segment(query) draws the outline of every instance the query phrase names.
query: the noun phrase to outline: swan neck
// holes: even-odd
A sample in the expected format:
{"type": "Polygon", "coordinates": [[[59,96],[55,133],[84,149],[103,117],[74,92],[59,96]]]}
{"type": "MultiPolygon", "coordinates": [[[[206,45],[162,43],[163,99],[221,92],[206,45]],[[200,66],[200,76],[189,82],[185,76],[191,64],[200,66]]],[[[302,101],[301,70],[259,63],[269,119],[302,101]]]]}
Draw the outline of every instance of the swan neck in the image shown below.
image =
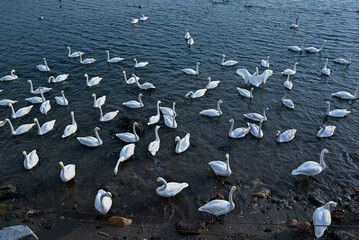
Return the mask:
{"type": "Polygon", "coordinates": [[[89,78],[87,74],[86,76],[86,80],[87,86],[89,83],[89,78]]]}
{"type": "Polygon", "coordinates": [[[229,156],[226,161],[227,168],[226,166],[227,173],[228,172],[230,172],[231,171],[229,161],[229,156]]]}
{"type": "Polygon", "coordinates": [[[222,64],[223,64],[225,60],[225,56],[223,56],[222,59],[222,64]]]}
{"type": "Polygon", "coordinates": [[[126,77],[126,72],[124,72],[124,76],[126,83],[128,83],[127,76],[126,77]]]}
{"type": "MultiPolygon", "coordinates": [[[[267,119],[266,113],[266,109],[263,110],[263,115],[264,119],[267,119]]],[[[286,94],[285,96],[282,98],[285,98],[286,94]]]]}
{"type": "MultiPolygon", "coordinates": [[[[95,130],[95,134],[98,141],[98,142],[102,142],[102,141],[99,135],[97,130],[95,130]]],[[[100,109],[101,109],[101,108],[100,107],[100,109]]],[[[102,112],[102,111],[101,110],[101,112],[102,112]]],[[[102,114],[101,113],[101,115],[102,115],[102,114]]]]}
{"type": "Polygon", "coordinates": [[[320,157],[320,165],[324,168],[326,168],[326,165],[324,161],[324,152],[321,152],[320,157]]]}
{"type": "Polygon", "coordinates": [[[42,98],[43,101],[47,101],[46,100],[41,89],[40,90],[40,94],[42,98]]]}
{"type": "Polygon", "coordinates": [[[297,64],[295,62],[293,70],[296,71],[296,66],[297,64]]]}
{"type": "Polygon", "coordinates": [[[32,81],[30,80],[29,79],[31,93],[34,92],[33,87],[32,81]]]}
{"type": "Polygon", "coordinates": [[[109,51],[106,52],[107,56],[107,61],[111,60],[110,59],[109,55],[109,51]]]}
{"type": "Polygon", "coordinates": [[[197,63],[196,68],[196,73],[198,76],[199,72],[199,65],[197,63]]]}
{"type": "Polygon", "coordinates": [[[172,108],[173,114],[177,113],[175,111],[175,105],[174,103],[172,108]]]}
{"type": "Polygon", "coordinates": [[[133,127],[133,133],[137,139],[138,136],[136,132],[136,125],[134,122],[133,127]]]}
{"type": "Polygon", "coordinates": [[[160,102],[157,102],[157,115],[160,115],[160,107],[159,109],[160,102]]]}
{"type": "Polygon", "coordinates": [[[260,121],[259,126],[259,133],[261,130],[263,121],[260,121]]]}
{"type": "Polygon", "coordinates": [[[359,87],[357,87],[355,92],[354,95],[355,98],[358,98],[359,87]]]}
{"type": "Polygon", "coordinates": [[[161,140],[159,139],[158,130],[160,128],[156,128],[155,131],[156,142],[157,141],[161,140]]]}
{"type": "Polygon", "coordinates": [[[351,59],[353,54],[352,53],[349,57],[349,61],[347,62],[351,63],[351,59]]]}
{"type": "Polygon", "coordinates": [[[13,105],[10,105],[12,113],[12,117],[15,118],[16,116],[15,111],[13,105]]]}
{"type": "Polygon", "coordinates": [[[319,50],[320,51],[321,51],[326,43],[326,41],[324,41],[324,42],[319,50]]]}
{"type": "Polygon", "coordinates": [[[327,114],[329,114],[330,110],[330,101],[328,104],[327,110],[327,114]]]}
{"type": "Polygon", "coordinates": [[[229,194],[229,200],[231,208],[235,207],[234,206],[233,198],[234,188],[232,188],[229,194]]]}
{"type": "Polygon", "coordinates": [[[159,186],[159,190],[162,191],[166,189],[167,187],[167,182],[163,179],[162,179],[159,181],[163,183],[163,184],[160,188],[159,186]]]}
{"type": "Polygon", "coordinates": [[[14,136],[15,132],[13,126],[10,120],[8,118],[7,121],[9,123],[12,135],[13,134],[14,136]]]}
{"type": "Polygon", "coordinates": [[[71,114],[72,124],[73,125],[77,125],[76,120],[75,122],[74,114],[71,114]]]}
{"type": "Polygon", "coordinates": [[[141,105],[142,107],[143,105],[143,101],[142,103],[141,95],[139,95],[139,101],[141,105]]]}
{"type": "Polygon", "coordinates": [[[41,134],[42,130],[41,132],[41,127],[38,120],[37,119],[36,124],[38,128],[38,133],[41,134]]]}
{"type": "Polygon", "coordinates": [[[218,102],[217,105],[217,109],[220,114],[222,114],[222,112],[220,108],[220,102],[218,102]]]}
{"type": "Polygon", "coordinates": [[[301,49],[303,52],[304,48],[304,42],[303,40],[301,49]]]}
{"type": "Polygon", "coordinates": [[[48,61],[44,60],[46,67],[48,68],[47,62],[48,61]]]}
{"type": "Polygon", "coordinates": [[[95,107],[97,104],[97,99],[95,94],[93,98],[94,104],[95,107]]]}
{"type": "MultiPolygon", "coordinates": [[[[103,113],[102,108],[103,107],[99,106],[100,112],[100,117],[102,120],[103,117],[103,113]]],[[[96,130],[96,132],[97,132],[97,131],[96,130]]]]}
{"type": "Polygon", "coordinates": [[[71,54],[71,49],[72,48],[68,47],[68,56],[72,55],[71,54]]]}
{"type": "Polygon", "coordinates": [[[231,125],[229,132],[229,134],[230,136],[233,131],[234,125],[234,120],[233,122],[232,120],[231,125]]]}
{"type": "Polygon", "coordinates": [[[326,61],[324,68],[327,68],[328,60],[327,58],[326,61]]]}

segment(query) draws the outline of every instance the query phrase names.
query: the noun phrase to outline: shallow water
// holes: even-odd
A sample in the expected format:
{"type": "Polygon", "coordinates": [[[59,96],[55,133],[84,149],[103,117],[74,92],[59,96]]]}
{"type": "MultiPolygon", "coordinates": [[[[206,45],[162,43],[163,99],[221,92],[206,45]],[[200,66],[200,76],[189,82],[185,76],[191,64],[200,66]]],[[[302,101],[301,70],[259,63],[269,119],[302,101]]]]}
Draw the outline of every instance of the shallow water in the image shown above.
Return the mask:
{"type": "MultiPolygon", "coordinates": [[[[32,79],[35,87],[46,86],[49,75],[70,74],[68,81],[51,85],[53,91],[44,96],[51,100],[52,108],[47,118],[39,112],[38,103],[28,116],[12,121],[15,126],[31,122],[35,116],[42,122],[57,119],[55,131],[40,137],[36,135],[37,129],[18,137],[11,136],[8,125],[0,129],[0,183],[15,182],[28,199],[17,199],[19,203],[57,208],[71,208],[77,202],[81,211],[92,211],[94,198],[99,188],[106,187],[114,194],[113,211],[119,214],[170,217],[174,212],[175,216],[197,219],[205,215],[195,210],[220,190],[229,190],[231,185],[238,185],[240,194],[235,196],[235,202],[245,204],[253,187],[250,181],[259,177],[274,194],[286,199],[311,191],[320,192],[328,201],[343,196],[337,181],[346,181],[358,185],[359,173],[359,136],[357,103],[333,98],[329,94],[343,89],[354,93],[359,77],[358,57],[354,55],[353,62],[349,67],[332,63],[332,59],[358,52],[359,3],[355,1],[332,2],[328,1],[275,1],[253,2],[253,8],[245,8],[242,1],[232,1],[226,4],[213,4],[209,1],[109,1],[63,1],[61,9],[58,1],[0,1],[1,46],[0,76],[16,69],[20,80],[0,84],[0,99],[7,98],[18,100],[15,109],[28,105],[23,99],[30,96],[27,80],[32,79]],[[147,127],[148,118],[156,113],[156,100],[162,100],[161,106],[172,106],[172,101],[177,102],[178,130],[166,128],[161,118],[160,127],[161,149],[154,158],[147,153],[147,146],[154,138],[154,126],[147,127]],[[258,65],[261,73],[260,60],[270,56],[271,68],[275,72],[265,84],[254,90],[254,98],[250,101],[239,96],[236,87],[246,87],[242,79],[234,71],[239,68],[247,68],[252,73],[258,65]],[[235,127],[247,126],[243,114],[250,112],[261,112],[265,106],[269,107],[268,120],[263,126],[264,137],[260,141],[250,135],[240,140],[228,139],[229,119],[235,119],[235,127]],[[131,130],[124,117],[138,121],[143,128],[133,159],[122,164],[118,175],[115,179],[112,172],[123,144],[114,134],[131,130]],[[290,172],[306,160],[318,161],[320,152],[325,147],[333,153],[325,156],[328,168],[316,178],[320,180],[309,190],[297,189],[301,176],[293,177],[290,172]],[[144,81],[152,82],[157,88],[153,91],[142,91],[145,108],[132,110],[122,107],[122,102],[137,99],[139,89],[132,85],[125,85],[122,73],[125,69],[128,75],[134,72],[144,81]],[[191,185],[169,203],[155,194],[157,176],[161,176],[170,181],[187,182],[191,185]],[[92,108],[91,93],[107,96],[104,112],[120,109],[119,115],[111,122],[99,123],[99,110],[92,108]],[[232,175],[225,180],[214,175],[207,164],[213,160],[223,160],[226,153],[230,154],[232,175]],[[102,128],[100,135],[105,144],[91,150],[79,144],[75,137],[92,135],[95,126],[102,128]],[[205,88],[208,76],[221,82],[218,88],[208,91],[204,97],[191,101],[182,99],[188,91],[205,88]],[[59,161],[76,164],[76,182],[63,184],[59,178],[60,170],[59,161]],[[285,47],[289,45],[300,45],[305,38],[308,46],[320,47],[326,38],[328,42],[320,54],[290,52],[285,47]],[[86,66],[79,64],[77,59],[67,59],[66,46],[85,52],[85,57],[95,57],[97,63],[86,66]],[[22,152],[37,149],[40,159],[39,166],[30,171],[24,170],[22,152]],[[353,112],[344,119],[325,118],[326,100],[330,100],[333,108],[349,108],[353,112]],[[178,135],[183,137],[187,132],[191,133],[191,146],[186,152],[178,155],[174,151],[174,138],[178,135]],[[198,115],[199,110],[215,107],[219,99],[223,100],[223,116],[211,119],[198,115]],[[290,91],[283,89],[285,78],[279,72],[291,67],[298,60],[297,74],[292,78],[294,86],[290,91]],[[275,137],[277,131],[291,128],[298,129],[295,139],[289,143],[277,144],[275,137]],[[77,135],[61,140],[64,127],[71,122],[70,111],[74,111],[78,127],[77,135]],[[318,139],[315,134],[322,123],[338,126],[334,135],[329,139],[318,139]],[[86,87],[84,74],[103,77],[101,85],[90,88],[86,87]],[[200,75],[196,77],[183,74],[180,69],[189,67],[194,68],[197,61],[201,62],[200,75]],[[105,49],[110,49],[111,56],[123,56],[126,60],[119,64],[107,64],[105,49]],[[236,67],[220,67],[221,54],[226,54],[227,58],[240,61],[236,67]],[[285,91],[294,102],[296,110],[288,110],[280,103],[285,91]],[[59,96],[62,89],[70,103],[68,107],[56,105],[54,97],[59,96]],[[51,74],[39,72],[35,66],[42,63],[43,56],[47,58],[51,74]],[[195,41],[194,47],[188,48],[183,38],[187,27],[195,41]],[[143,14],[150,17],[148,21],[132,25],[129,18],[143,14]],[[332,74],[324,78],[320,72],[328,56],[332,74]],[[151,63],[145,68],[135,70],[133,58],[151,63]],[[288,30],[298,15],[299,30],[288,30]],[[146,172],[145,168],[154,168],[154,172],[146,172]],[[38,16],[45,16],[43,21],[38,20],[38,16]]],[[[234,221],[241,215],[250,214],[250,210],[237,207],[227,218],[234,221]]],[[[10,109],[1,106],[0,119],[10,117],[10,109]]]]}

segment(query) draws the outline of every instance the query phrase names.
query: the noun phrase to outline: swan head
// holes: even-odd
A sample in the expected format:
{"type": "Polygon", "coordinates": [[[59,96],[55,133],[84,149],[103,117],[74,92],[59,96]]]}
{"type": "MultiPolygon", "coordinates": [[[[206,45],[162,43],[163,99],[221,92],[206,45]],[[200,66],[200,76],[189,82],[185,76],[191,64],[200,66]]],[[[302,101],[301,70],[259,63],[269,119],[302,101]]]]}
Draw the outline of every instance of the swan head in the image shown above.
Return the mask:
{"type": "Polygon", "coordinates": [[[325,206],[328,207],[336,207],[337,205],[337,203],[333,201],[330,201],[326,203],[325,206]]]}
{"type": "Polygon", "coordinates": [[[22,155],[23,154],[25,157],[27,155],[26,151],[23,151],[22,155]]]}
{"type": "Polygon", "coordinates": [[[324,149],[320,152],[330,154],[330,151],[328,149],[324,149]]]}
{"type": "Polygon", "coordinates": [[[157,125],[155,129],[157,130],[162,126],[157,125]]]}
{"type": "Polygon", "coordinates": [[[298,65],[300,63],[296,62],[295,65],[298,65]]]}
{"type": "Polygon", "coordinates": [[[156,182],[165,182],[164,178],[160,177],[159,176],[156,180],[156,182]]]}
{"type": "Polygon", "coordinates": [[[11,107],[13,105],[10,103],[9,102],[8,107],[11,107]]]}
{"type": "Polygon", "coordinates": [[[176,106],[176,102],[173,102],[173,106],[176,106]]]}
{"type": "Polygon", "coordinates": [[[134,60],[135,61],[137,61],[135,57],[134,60]]]}
{"type": "Polygon", "coordinates": [[[200,65],[200,62],[197,62],[197,65],[200,65]]]}
{"type": "Polygon", "coordinates": [[[277,130],[277,134],[276,135],[277,137],[281,135],[281,131],[279,130],[277,130]]]}
{"type": "Polygon", "coordinates": [[[60,166],[64,166],[63,162],[61,160],[59,163],[60,166]]]}
{"type": "Polygon", "coordinates": [[[162,101],[158,100],[157,102],[158,104],[162,103],[162,101]]]}
{"type": "Polygon", "coordinates": [[[108,53],[109,51],[110,50],[105,50],[105,53],[108,53]]]}
{"type": "Polygon", "coordinates": [[[139,97],[143,97],[143,94],[141,93],[140,92],[139,97]]]}
{"type": "Polygon", "coordinates": [[[178,136],[175,137],[175,142],[179,141],[180,139],[180,137],[178,136]]]}
{"type": "Polygon", "coordinates": [[[250,90],[252,92],[254,90],[253,86],[250,90]]]}
{"type": "Polygon", "coordinates": [[[35,124],[38,120],[37,118],[34,118],[33,122],[34,121],[35,124]]]}
{"type": "Polygon", "coordinates": [[[210,81],[211,81],[211,77],[207,77],[207,80],[210,81]]]}
{"type": "Polygon", "coordinates": [[[232,186],[231,190],[232,188],[235,192],[237,189],[237,187],[233,186],[232,186]]]}
{"type": "Polygon", "coordinates": [[[222,54],[221,56],[222,58],[225,57],[225,54],[222,54]]]}
{"type": "Polygon", "coordinates": [[[127,72],[123,71],[122,70],[122,74],[125,74],[127,72]]]}
{"type": "Polygon", "coordinates": [[[267,58],[269,61],[270,57],[270,56],[268,56],[267,58]]]}
{"type": "Polygon", "coordinates": [[[88,74],[84,74],[84,77],[88,77],[88,74]]]}
{"type": "Polygon", "coordinates": [[[188,32],[188,29],[186,29],[186,32],[188,32]]]}
{"type": "Polygon", "coordinates": [[[95,127],[94,131],[99,132],[97,131],[101,131],[102,130],[98,127],[95,127]]]}
{"type": "Polygon", "coordinates": [[[66,49],[70,49],[69,45],[66,49]]]}
{"type": "Polygon", "coordinates": [[[324,104],[328,105],[329,104],[331,103],[328,101],[327,100],[324,104]]]}
{"type": "Polygon", "coordinates": [[[46,61],[46,58],[43,58],[44,61],[46,61]]]}
{"type": "Polygon", "coordinates": [[[265,107],[265,110],[269,110],[269,107],[265,107]]]}
{"type": "Polygon", "coordinates": [[[230,119],[229,121],[230,123],[234,122],[234,119],[230,119]]]}
{"type": "Polygon", "coordinates": [[[219,103],[223,104],[225,103],[221,100],[219,100],[219,103]]]}
{"type": "Polygon", "coordinates": [[[225,156],[226,160],[229,159],[229,154],[226,154],[225,156]]]}
{"type": "Polygon", "coordinates": [[[27,83],[30,83],[31,81],[32,80],[27,80],[26,84],[27,83]]]}
{"type": "Polygon", "coordinates": [[[96,97],[96,94],[94,93],[90,96],[92,97],[96,97]]]}

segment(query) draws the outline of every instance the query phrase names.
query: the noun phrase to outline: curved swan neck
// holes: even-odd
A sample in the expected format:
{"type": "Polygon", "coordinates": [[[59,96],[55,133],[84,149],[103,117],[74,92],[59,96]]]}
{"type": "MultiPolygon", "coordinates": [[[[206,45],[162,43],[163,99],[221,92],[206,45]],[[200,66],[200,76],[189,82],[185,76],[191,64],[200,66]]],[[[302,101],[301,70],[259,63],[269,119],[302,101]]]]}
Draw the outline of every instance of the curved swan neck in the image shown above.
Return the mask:
{"type": "Polygon", "coordinates": [[[77,124],[74,117],[74,113],[72,111],[71,113],[72,125],[77,125],[77,124]]]}
{"type": "Polygon", "coordinates": [[[46,59],[44,59],[44,62],[47,68],[48,68],[48,65],[46,59]]]}
{"type": "Polygon", "coordinates": [[[138,136],[136,132],[136,124],[138,123],[133,123],[133,133],[136,137],[137,139],[138,136]]]}
{"type": "MultiPolygon", "coordinates": [[[[263,111],[263,115],[264,119],[267,119],[266,112],[266,107],[263,111]]],[[[285,99],[286,94],[284,97],[285,99]]]]}
{"type": "Polygon", "coordinates": [[[327,111],[327,115],[330,111],[330,102],[326,103],[328,104],[327,111]]]}
{"type": "Polygon", "coordinates": [[[38,128],[38,133],[41,134],[42,133],[40,124],[38,120],[36,120],[36,124],[38,128]]]}
{"type": "Polygon", "coordinates": [[[107,193],[103,193],[105,194],[102,194],[100,198],[101,205],[103,208],[103,203],[102,202],[104,197],[108,196],[107,193]]]}
{"type": "Polygon", "coordinates": [[[233,197],[234,189],[235,188],[232,188],[229,194],[229,201],[232,208],[234,207],[233,197]]]}
{"type": "Polygon", "coordinates": [[[10,104],[10,106],[12,113],[12,117],[15,118],[16,116],[15,111],[12,104],[10,104]]]}
{"type": "Polygon", "coordinates": [[[106,51],[107,57],[107,61],[109,61],[110,60],[109,51],[106,51]]]}
{"type": "Polygon", "coordinates": [[[226,166],[227,164],[226,169],[228,172],[232,170],[230,170],[229,159],[229,155],[228,158],[226,160],[226,166]]]}
{"type": "Polygon", "coordinates": [[[89,83],[89,79],[88,75],[84,76],[86,77],[86,82],[88,86],[89,83]]]}
{"type": "Polygon", "coordinates": [[[139,101],[142,106],[143,104],[142,99],[140,94],[139,96],[139,101]]]}
{"type": "Polygon", "coordinates": [[[196,73],[198,76],[199,72],[199,64],[197,64],[196,67],[196,73]]]}
{"type": "Polygon", "coordinates": [[[97,101],[96,94],[93,94],[94,107],[95,105],[96,107],[97,101]]]}
{"type": "Polygon", "coordinates": [[[326,43],[326,41],[324,41],[324,42],[319,50],[320,51],[321,51],[326,43]]]}
{"type": "Polygon", "coordinates": [[[66,99],[66,98],[63,91],[62,90],[61,94],[65,103],[66,99]]]}
{"type": "MultiPolygon", "coordinates": [[[[102,107],[100,106],[98,107],[100,111],[100,118],[102,119],[103,118],[103,114],[102,107]]],[[[97,134],[97,131],[96,132],[97,134]]]]}
{"type": "Polygon", "coordinates": [[[230,136],[233,131],[234,125],[234,121],[235,120],[231,121],[231,126],[229,132],[229,134],[230,136]]]}
{"type": "Polygon", "coordinates": [[[69,47],[67,47],[68,51],[68,56],[72,55],[71,54],[71,48],[69,47]]]}
{"type": "Polygon", "coordinates": [[[121,158],[119,158],[114,169],[115,175],[116,176],[118,171],[121,160],[121,158]]]}
{"type": "Polygon", "coordinates": [[[136,66],[138,64],[137,59],[134,59],[136,66]]]}
{"type": "Polygon", "coordinates": [[[30,87],[31,93],[34,92],[33,87],[32,81],[30,80],[27,81],[30,83],[30,87]]]}
{"type": "Polygon", "coordinates": [[[348,62],[351,63],[351,59],[353,55],[352,53],[349,57],[349,58],[348,62]]]}
{"type": "Polygon", "coordinates": [[[301,50],[303,51],[304,50],[304,46],[305,40],[303,40],[301,50]]]}
{"type": "Polygon", "coordinates": [[[297,62],[296,64],[295,62],[293,70],[296,71],[297,62]]]}
{"type": "Polygon", "coordinates": [[[136,84],[140,89],[141,86],[136,78],[135,79],[136,84]]]}
{"type": "Polygon", "coordinates": [[[260,133],[262,126],[263,121],[260,121],[259,126],[259,133],[260,133]]]}
{"type": "Polygon", "coordinates": [[[79,58],[80,56],[80,62],[82,62],[82,54],[80,54],[79,58]]]}
{"type": "Polygon", "coordinates": [[[164,179],[160,178],[162,179],[158,180],[164,184],[160,187],[159,188],[160,191],[162,191],[166,189],[167,187],[167,183],[164,179]]]}
{"type": "MultiPolygon", "coordinates": [[[[102,142],[102,141],[98,133],[98,130],[95,130],[95,134],[98,141],[101,142],[102,142]]],[[[101,108],[100,107],[100,109],[101,109],[101,108]]],[[[102,113],[102,110],[101,111],[102,113]]]]}
{"type": "Polygon", "coordinates": [[[155,132],[156,141],[159,141],[160,139],[158,133],[158,129],[160,128],[156,127],[155,132]]]}
{"type": "Polygon", "coordinates": [[[324,156],[325,152],[323,150],[320,155],[320,165],[324,168],[326,168],[326,165],[324,161],[324,156]]]}
{"type": "Polygon", "coordinates": [[[10,126],[11,132],[14,136],[15,132],[12,124],[10,120],[9,119],[5,119],[5,121],[7,121],[10,126]]]}
{"type": "Polygon", "coordinates": [[[222,58],[222,65],[225,61],[225,55],[223,55],[222,58]]]}
{"type": "Polygon", "coordinates": [[[220,108],[220,106],[221,102],[219,100],[217,104],[217,109],[220,114],[222,114],[222,112],[220,108]]]}
{"type": "Polygon", "coordinates": [[[126,72],[124,72],[124,78],[126,82],[127,83],[128,83],[127,76],[126,77],[126,72]]]}

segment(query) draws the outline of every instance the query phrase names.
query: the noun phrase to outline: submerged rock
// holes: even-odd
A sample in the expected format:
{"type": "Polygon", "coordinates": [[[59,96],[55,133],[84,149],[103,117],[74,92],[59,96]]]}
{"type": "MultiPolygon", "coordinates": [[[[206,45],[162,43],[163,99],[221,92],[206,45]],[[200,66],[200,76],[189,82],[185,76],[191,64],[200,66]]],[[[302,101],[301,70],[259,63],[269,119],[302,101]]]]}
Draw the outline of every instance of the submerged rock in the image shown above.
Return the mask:
{"type": "Polygon", "coordinates": [[[15,226],[7,227],[0,230],[0,239],[13,240],[24,240],[22,239],[31,240],[38,240],[38,238],[35,234],[28,226],[24,225],[17,225],[15,226]]]}
{"type": "Polygon", "coordinates": [[[252,196],[260,198],[267,198],[271,193],[271,191],[270,190],[266,188],[263,188],[258,191],[254,192],[251,193],[252,196]]]}
{"type": "Polygon", "coordinates": [[[123,217],[117,216],[113,216],[109,218],[109,221],[112,225],[113,224],[124,226],[128,226],[132,224],[132,220],[130,219],[125,218],[123,217]]]}
{"type": "Polygon", "coordinates": [[[0,186],[0,200],[2,199],[6,199],[13,198],[17,196],[18,196],[18,192],[16,186],[13,184],[8,184],[6,185],[0,186]]]}
{"type": "Polygon", "coordinates": [[[184,220],[180,220],[177,224],[176,230],[181,233],[184,234],[201,234],[203,230],[205,227],[205,223],[199,222],[191,222],[184,220]]]}

